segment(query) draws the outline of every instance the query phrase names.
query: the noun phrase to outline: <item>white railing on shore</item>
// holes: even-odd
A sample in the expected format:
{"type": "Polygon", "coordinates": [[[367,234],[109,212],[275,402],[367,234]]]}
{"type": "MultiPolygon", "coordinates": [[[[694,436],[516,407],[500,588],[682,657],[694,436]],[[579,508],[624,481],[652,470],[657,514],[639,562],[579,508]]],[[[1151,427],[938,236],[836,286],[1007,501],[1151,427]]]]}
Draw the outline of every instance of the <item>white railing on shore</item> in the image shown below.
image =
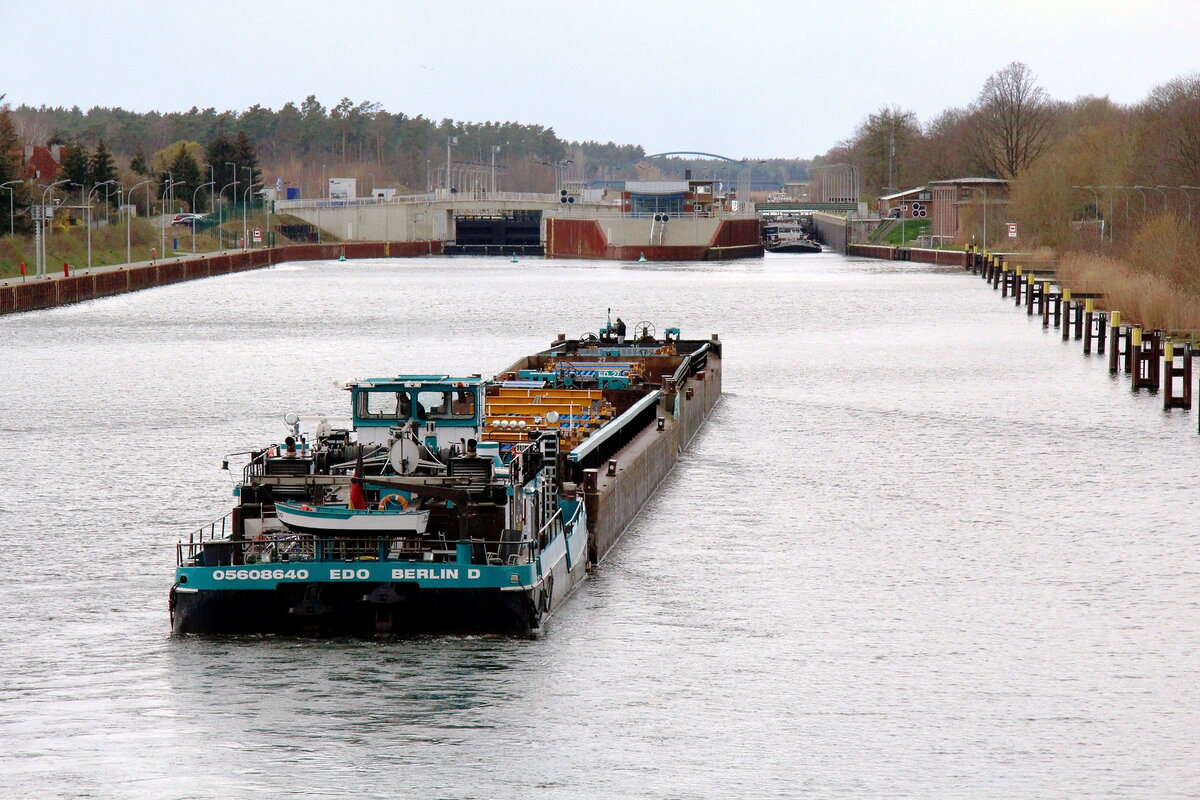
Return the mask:
{"type": "Polygon", "coordinates": [[[321,198],[306,198],[290,200],[276,200],[275,205],[276,213],[296,209],[329,209],[445,202],[484,201],[515,202],[537,202],[554,203],[558,201],[558,195],[544,193],[490,192],[483,190],[458,192],[451,194],[442,188],[433,192],[394,196],[390,199],[378,198],[337,199],[321,198]]]}

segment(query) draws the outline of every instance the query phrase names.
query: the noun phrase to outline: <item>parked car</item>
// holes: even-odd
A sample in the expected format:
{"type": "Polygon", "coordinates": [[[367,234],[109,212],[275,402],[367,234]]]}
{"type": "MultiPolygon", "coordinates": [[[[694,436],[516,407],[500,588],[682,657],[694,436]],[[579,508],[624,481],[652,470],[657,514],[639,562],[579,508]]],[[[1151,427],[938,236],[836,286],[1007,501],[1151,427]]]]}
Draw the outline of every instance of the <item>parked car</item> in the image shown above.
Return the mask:
{"type": "Polygon", "coordinates": [[[180,213],[173,216],[171,223],[172,226],[191,226],[194,221],[200,221],[206,218],[206,214],[190,213],[180,213]]]}

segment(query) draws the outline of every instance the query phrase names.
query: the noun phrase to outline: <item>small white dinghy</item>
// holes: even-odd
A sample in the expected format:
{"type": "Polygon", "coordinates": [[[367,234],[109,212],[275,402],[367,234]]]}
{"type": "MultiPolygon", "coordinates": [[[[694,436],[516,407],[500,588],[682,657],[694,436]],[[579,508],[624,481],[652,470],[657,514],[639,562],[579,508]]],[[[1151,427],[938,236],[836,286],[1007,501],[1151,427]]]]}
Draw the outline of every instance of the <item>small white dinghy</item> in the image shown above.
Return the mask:
{"type": "Polygon", "coordinates": [[[326,505],[318,506],[290,501],[280,501],[275,504],[276,515],[281,523],[294,532],[328,536],[335,535],[422,534],[427,530],[430,511],[387,507],[383,508],[351,509],[343,505],[326,505]]]}

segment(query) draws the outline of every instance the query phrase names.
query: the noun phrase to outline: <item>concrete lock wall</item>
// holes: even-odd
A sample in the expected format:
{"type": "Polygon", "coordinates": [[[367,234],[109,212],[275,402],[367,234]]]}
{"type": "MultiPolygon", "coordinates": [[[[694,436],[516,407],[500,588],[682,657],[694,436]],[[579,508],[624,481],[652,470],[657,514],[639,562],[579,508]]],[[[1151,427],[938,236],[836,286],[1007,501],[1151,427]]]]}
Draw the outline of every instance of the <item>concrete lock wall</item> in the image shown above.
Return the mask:
{"type": "Polygon", "coordinates": [[[289,210],[289,213],[344,241],[386,241],[397,242],[424,241],[445,238],[439,234],[445,227],[444,222],[438,225],[436,212],[430,206],[407,204],[382,204],[371,206],[341,206],[289,210]]]}
{"type": "Polygon", "coordinates": [[[909,261],[961,267],[968,265],[968,256],[964,250],[943,250],[916,248],[903,248],[881,245],[872,245],[850,244],[847,249],[847,255],[888,260],[909,261]]]}
{"type": "Polygon", "coordinates": [[[847,252],[847,246],[849,242],[849,235],[847,219],[839,215],[820,212],[814,212],[813,219],[817,232],[818,239],[827,246],[839,252],[847,252]]]}
{"type": "Polygon", "coordinates": [[[397,242],[393,241],[316,245],[292,245],[184,259],[180,258],[139,266],[64,277],[46,277],[0,286],[0,314],[39,310],[173,283],[265,267],[288,261],[336,259],[343,255],[348,259],[369,258],[410,257],[442,254],[441,241],[397,242]]]}
{"type": "MultiPolygon", "coordinates": [[[[286,207],[286,212],[344,241],[408,241],[455,240],[454,214],[499,213],[518,210],[558,211],[560,204],[534,200],[488,201],[484,200],[380,203],[344,206],[343,205],[286,207]]],[[[572,207],[575,217],[590,213],[572,207]]]]}

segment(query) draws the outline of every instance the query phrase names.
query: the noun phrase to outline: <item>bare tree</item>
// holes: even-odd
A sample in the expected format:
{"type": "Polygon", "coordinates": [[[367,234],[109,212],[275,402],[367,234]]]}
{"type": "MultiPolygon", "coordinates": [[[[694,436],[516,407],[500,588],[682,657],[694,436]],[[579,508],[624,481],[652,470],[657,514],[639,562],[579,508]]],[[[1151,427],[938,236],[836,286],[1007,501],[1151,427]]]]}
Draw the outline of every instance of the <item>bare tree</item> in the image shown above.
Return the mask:
{"type": "Polygon", "coordinates": [[[1200,73],[1176,79],[1155,88],[1141,107],[1139,146],[1144,171],[1155,179],[1191,184],[1200,182],[1200,73]]]}
{"type": "Polygon", "coordinates": [[[863,186],[871,191],[886,189],[892,191],[909,181],[908,158],[921,133],[916,114],[896,106],[884,106],[860,123],[853,138],[847,144],[851,160],[860,170],[863,186]]]}
{"type": "Polygon", "coordinates": [[[1042,154],[1047,146],[1054,117],[1054,108],[1045,90],[1035,84],[1035,78],[1027,64],[1014,62],[987,79],[981,93],[972,107],[975,128],[972,144],[972,159],[978,168],[993,177],[1013,178],[1042,154]]]}

